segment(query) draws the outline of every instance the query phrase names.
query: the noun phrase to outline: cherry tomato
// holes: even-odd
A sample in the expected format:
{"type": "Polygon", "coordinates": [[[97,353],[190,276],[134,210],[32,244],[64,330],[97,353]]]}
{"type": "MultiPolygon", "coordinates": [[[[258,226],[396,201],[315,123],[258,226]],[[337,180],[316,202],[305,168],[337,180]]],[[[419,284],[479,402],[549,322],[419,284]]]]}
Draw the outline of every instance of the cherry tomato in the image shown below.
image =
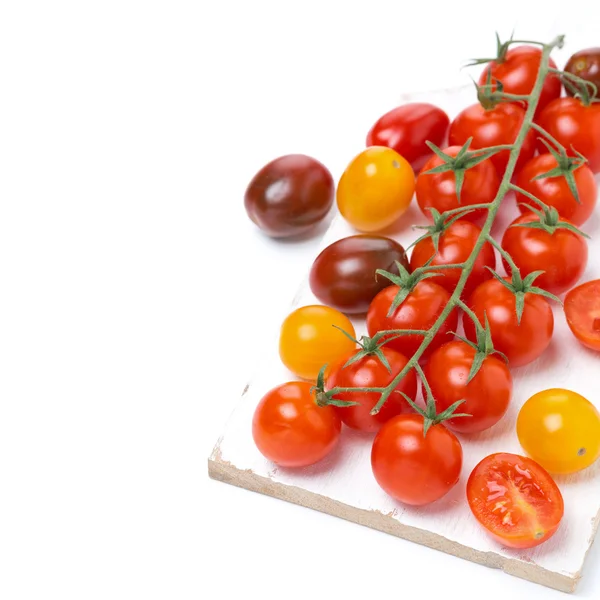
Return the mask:
{"type": "MultiPolygon", "coordinates": [[[[544,297],[530,293],[525,293],[523,310],[520,325],[517,320],[515,295],[496,279],[492,279],[485,282],[476,288],[468,302],[469,307],[473,310],[481,324],[484,324],[484,313],[488,319],[492,338],[495,349],[505,354],[511,367],[523,366],[537,359],[548,347],[553,333],[554,321],[552,309],[544,297]]],[[[473,322],[465,315],[463,319],[465,334],[470,341],[476,342],[476,331],[473,322]]]]}
{"type": "Polygon", "coordinates": [[[331,174],[323,164],[311,157],[300,154],[281,156],[266,165],[253,177],[247,188],[244,199],[246,211],[251,220],[269,236],[280,238],[295,236],[309,231],[325,217],[333,204],[334,192],[334,182],[331,174]]]}
{"type": "MultiPolygon", "coordinates": [[[[542,111],[537,119],[538,124],[548,132],[561,144],[566,148],[569,154],[574,155],[573,148],[581,153],[588,161],[589,168],[595,173],[600,172],[600,104],[596,103],[586,106],[577,98],[564,97],[554,100],[542,111]]],[[[541,153],[547,151],[542,143],[537,142],[541,153]]]]}
{"type": "MultiPolygon", "coordinates": [[[[430,264],[432,266],[465,262],[469,257],[482,230],[475,224],[461,219],[450,225],[439,237],[437,254],[435,251],[432,239],[428,238],[422,240],[415,245],[411,255],[410,266],[411,272],[423,266],[434,256],[430,264]]],[[[491,273],[486,267],[494,268],[496,263],[494,248],[486,241],[476,259],[471,273],[463,291],[463,296],[468,297],[478,285],[492,277],[491,273]]],[[[435,277],[434,282],[452,293],[456,287],[462,273],[462,269],[440,269],[440,276],[435,277]]]]}
{"type": "Polygon", "coordinates": [[[286,367],[296,375],[306,380],[316,380],[319,371],[325,364],[332,365],[355,348],[355,344],[334,326],[339,327],[354,337],[356,333],[351,322],[345,315],[330,307],[317,305],[312,305],[299,308],[292,312],[284,321],[281,327],[279,345],[280,358],[286,367]]]}
{"type": "MultiPolygon", "coordinates": [[[[379,331],[395,329],[403,329],[426,330],[430,329],[444,309],[450,298],[450,294],[442,287],[433,282],[433,278],[420,281],[390,317],[386,316],[400,287],[394,285],[387,287],[376,296],[369,307],[366,320],[368,334],[372,337],[379,331]]],[[[431,352],[449,339],[448,332],[457,330],[458,313],[454,309],[448,317],[425,351],[423,357],[428,356],[431,352]]],[[[423,335],[404,335],[391,340],[386,345],[411,358],[423,341],[423,335]]]]}
{"type": "Polygon", "coordinates": [[[375,438],[372,449],[371,462],[373,473],[378,483],[386,493],[402,503],[419,506],[431,503],[443,497],[458,482],[462,466],[462,447],[456,436],[441,424],[432,426],[424,437],[424,418],[417,414],[395,416],[382,426],[375,438]]]}
{"type": "Polygon", "coordinates": [[[375,235],[363,234],[344,238],[333,243],[324,249],[315,260],[310,271],[309,281],[312,292],[323,303],[346,313],[365,313],[376,294],[390,284],[388,280],[375,274],[377,268],[397,273],[396,260],[408,269],[408,261],[403,247],[392,239],[375,235]]]}
{"type": "MultiPolygon", "coordinates": [[[[469,138],[473,136],[472,149],[479,149],[499,145],[513,144],[517,137],[525,117],[525,110],[516,104],[508,103],[500,103],[495,108],[486,110],[479,104],[475,104],[462,111],[451,124],[449,135],[449,144],[462,146],[469,138]]],[[[536,143],[535,131],[530,130],[524,140],[516,166],[515,173],[534,155],[536,143]]],[[[495,166],[500,177],[504,175],[509,158],[509,151],[505,150],[494,155],[490,159],[495,166]]]]}
{"type": "MultiPolygon", "coordinates": [[[[591,169],[586,165],[581,166],[573,172],[579,198],[579,204],[570,190],[566,179],[562,176],[533,180],[536,176],[550,171],[558,166],[556,158],[547,152],[533,158],[526,163],[516,178],[516,185],[533,195],[547,205],[555,208],[561,217],[579,226],[586,222],[592,214],[596,205],[598,193],[598,187],[591,169]]],[[[516,198],[519,208],[522,213],[528,212],[527,206],[537,206],[524,195],[517,193],[516,198]]]]}
{"type": "Polygon", "coordinates": [[[260,401],[253,416],[252,431],[254,442],[261,453],[268,459],[284,467],[299,467],[311,465],[319,461],[332,451],[338,441],[341,429],[341,421],[332,406],[318,407],[311,391],[311,384],[307,382],[288,382],[269,391],[260,401]]]}
{"type": "MultiPolygon", "coordinates": [[[[446,211],[469,205],[492,202],[497,194],[500,182],[494,165],[489,158],[465,171],[460,203],[456,194],[455,181],[455,175],[452,171],[430,174],[426,174],[427,171],[443,164],[442,159],[435,154],[427,162],[417,177],[416,184],[416,197],[420,208],[427,217],[431,218],[431,213],[428,209],[432,207],[442,213],[446,211]]],[[[473,221],[479,221],[486,213],[482,210],[476,210],[466,215],[462,218],[473,221]]],[[[451,146],[442,151],[455,158],[461,146],[451,146]]]]}
{"type": "Polygon", "coordinates": [[[460,400],[466,400],[460,407],[459,412],[471,415],[470,417],[459,417],[443,422],[450,430],[464,433],[479,432],[490,428],[500,420],[507,410],[512,394],[512,377],[505,361],[493,355],[486,356],[479,370],[473,379],[466,383],[477,351],[463,341],[452,341],[440,347],[433,353],[424,369],[427,380],[430,384],[438,414],[460,400]]]}
{"type": "MultiPolygon", "coordinates": [[[[378,402],[380,394],[372,392],[353,392],[336,394],[335,399],[347,401],[359,402],[358,405],[334,408],[343,422],[349,427],[363,431],[372,432],[378,431],[383,424],[394,416],[413,411],[400,392],[403,392],[414,401],[416,396],[417,385],[415,372],[411,370],[400,382],[383,406],[377,415],[371,415],[370,411],[378,402]]],[[[369,355],[362,358],[344,368],[346,361],[352,357],[354,353],[350,354],[342,359],[337,366],[332,369],[327,381],[327,389],[331,390],[335,387],[386,387],[400,372],[406,365],[408,360],[404,355],[384,346],[382,351],[390,366],[390,373],[376,355],[369,355]]]]}
{"type": "Polygon", "coordinates": [[[379,231],[393,224],[408,209],[414,192],[415,176],[409,163],[395,151],[387,147],[375,146],[365,150],[353,159],[344,172],[339,182],[337,192],[337,205],[342,216],[357,230],[367,232],[379,231]]]}
{"type": "Polygon", "coordinates": [[[508,547],[525,549],[534,547],[548,540],[557,530],[564,513],[564,503],[559,488],[548,473],[532,459],[508,453],[497,453],[486,457],[474,468],[467,482],[467,497],[471,511],[480,524],[501,544],[508,547]]]}
{"type": "Polygon", "coordinates": [[[600,414],[593,404],[576,392],[564,389],[549,389],[537,393],[527,400],[520,410],[517,421],[517,434],[521,445],[528,455],[551,473],[562,474],[570,474],[586,468],[595,462],[600,455],[600,414]]]}
{"type": "Polygon", "coordinates": [[[425,103],[408,103],[390,111],[379,118],[368,133],[366,142],[367,146],[386,146],[394,150],[409,161],[415,172],[419,170],[432,153],[425,142],[429,141],[439,147],[444,143],[450,121],[448,115],[441,109],[431,104],[425,103]]]}
{"type": "MultiPolygon", "coordinates": [[[[520,271],[522,277],[539,270],[545,271],[535,281],[535,285],[556,294],[561,294],[574,286],[584,273],[587,264],[588,254],[588,248],[585,239],[576,233],[567,229],[558,228],[552,233],[536,228],[511,226],[526,223],[539,222],[539,218],[536,214],[530,213],[517,218],[506,231],[503,237],[502,246],[511,256],[520,271]]],[[[510,273],[510,266],[503,260],[506,271],[510,273]]]]}
{"type": "Polygon", "coordinates": [[[582,284],[568,292],[565,298],[564,305],[564,309],[568,325],[574,335],[582,344],[588,348],[596,351],[600,351],[600,280],[593,280],[582,284]]]}
{"type": "MultiPolygon", "coordinates": [[[[527,95],[531,93],[536,81],[541,61],[542,52],[540,48],[527,45],[509,48],[502,62],[493,61],[486,66],[480,77],[479,84],[483,85],[487,82],[488,72],[491,71],[492,81],[499,80],[503,84],[504,92],[519,95],[527,95]]],[[[551,101],[559,97],[561,93],[561,81],[556,75],[548,74],[545,79],[538,103],[537,111],[539,111],[551,101]]],[[[556,68],[556,64],[550,57],[549,62],[549,67],[556,68]]]]}
{"type": "MultiPolygon", "coordinates": [[[[572,55],[567,62],[564,69],[565,71],[594,84],[600,92],[600,47],[595,47],[582,50],[572,55]]],[[[565,85],[566,92],[570,97],[574,93],[565,85]]]]}

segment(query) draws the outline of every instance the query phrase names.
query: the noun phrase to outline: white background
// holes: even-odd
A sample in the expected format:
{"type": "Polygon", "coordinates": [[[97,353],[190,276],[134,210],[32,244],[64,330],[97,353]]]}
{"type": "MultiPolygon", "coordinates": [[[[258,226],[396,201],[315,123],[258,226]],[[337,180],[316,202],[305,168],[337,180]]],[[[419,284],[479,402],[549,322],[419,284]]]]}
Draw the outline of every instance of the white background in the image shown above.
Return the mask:
{"type": "MultiPolygon", "coordinates": [[[[413,598],[420,594],[464,598],[560,598],[561,594],[334,518],[208,480],[205,461],[255,365],[264,333],[278,327],[299,281],[314,257],[319,235],[293,244],[265,239],[246,218],[241,199],[248,180],[266,161],[285,153],[304,152],[325,161],[337,180],[347,162],[363,147],[365,134],[375,118],[398,103],[402,93],[464,83],[468,73],[459,70],[465,59],[494,52],[494,30],[542,40],[566,32],[568,44],[559,60],[582,47],[600,44],[598,2],[505,1],[496,6],[479,2],[332,2],[307,0],[35,2],[0,2],[0,597],[4,599],[173,598],[413,598]]],[[[578,596],[597,599],[600,594],[599,548],[595,545],[578,596]]]]}

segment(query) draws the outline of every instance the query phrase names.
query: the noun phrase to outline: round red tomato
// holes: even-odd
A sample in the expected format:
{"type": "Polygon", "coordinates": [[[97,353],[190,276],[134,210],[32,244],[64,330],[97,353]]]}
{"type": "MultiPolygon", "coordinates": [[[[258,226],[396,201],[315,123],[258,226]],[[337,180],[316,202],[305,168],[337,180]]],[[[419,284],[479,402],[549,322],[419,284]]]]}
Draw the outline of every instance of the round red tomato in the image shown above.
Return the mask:
{"type": "Polygon", "coordinates": [[[530,458],[507,453],[497,453],[484,458],[473,470],[467,483],[467,496],[470,509],[477,520],[500,544],[513,548],[529,548],[539,545],[548,539],[556,532],[564,513],[564,503],[560,490],[550,475],[538,464],[530,458]]]}
{"type": "Polygon", "coordinates": [[[593,280],[582,284],[568,292],[565,298],[564,305],[564,309],[568,325],[575,337],[586,347],[596,351],[600,351],[600,280],[593,280]]]}
{"type": "MultiPolygon", "coordinates": [[[[582,236],[568,229],[558,228],[552,233],[536,228],[511,226],[521,224],[539,222],[540,218],[537,214],[530,213],[517,218],[506,231],[503,237],[502,246],[510,255],[519,269],[522,277],[539,270],[545,271],[535,281],[536,286],[549,291],[554,294],[560,294],[573,287],[582,276],[587,264],[588,254],[588,249],[586,241],[582,236]]],[[[504,261],[505,269],[510,272],[508,264],[504,261]]]]}
{"type": "MultiPolygon", "coordinates": [[[[527,45],[509,48],[502,61],[493,61],[486,66],[479,79],[479,84],[483,86],[487,81],[488,74],[491,70],[492,82],[497,79],[502,83],[505,93],[520,95],[529,95],[532,91],[536,81],[541,61],[542,52],[540,48],[527,45]]],[[[537,107],[538,112],[542,109],[551,101],[559,97],[561,93],[561,81],[555,74],[548,74],[545,79],[537,107]]],[[[556,64],[550,57],[549,62],[549,67],[556,68],[556,64]]]]}
{"type": "Polygon", "coordinates": [[[261,400],[254,413],[252,424],[252,432],[255,444],[261,453],[268,459],[284,467],[299,467],[314,464],[330,453],[338,441],[341,429],[341,421],[332,406],[318,407],[311,389],[312,384],[307,382],[289,382],[271,389],[261,400]]]}
{"type": "Polygon", "coordinates": [[[407,160],[416,172],[421,168],[427,159],[432,153],[425,142],[429,141],[440,147],[445,141],[450,119],[447,114],[439,108],[429,103],[408,103],[393,109],[379,118],[368,133],[366,142],[366,146],[386,146],[393,149],[407,160]]]}
{"type": "MultiPolygon", "coordinates": [[[[595,173],[600,172],[600,103],[593,103],[586,107],[578,98],[565,97],[554,100],[546,106],[537,118],[537,123],[548,132],[561,144],[565,147],[569,154],[574,155],[573,148],[587,158],[590,169],[595,173]]],[[[547,151],[542,143],[537,142],[541,153],[547,151]]]]}
{"type": "MultiPolygon", "coordinates": [[[[368,311],[366,321],[369,336],[373,336],[379,331],[385,331],[395,329],[427,330],[431,328],[444,309],[450,298],[450,294],[441,286],[434,283],[431,278],[419,282],[395,311],[388,317],[388,313],[394,299],[400,288],[395,285],[391,285],[380,292],[373,300],[368,311]]],[[[386,344],[406,356],[411,357],[422,343],[424,335],[404,335],[391,340],[386,344]]],[[[453,310],[448,317],[425,351],[423,356],[427,356],[436,348],[448,340],[448,332],[456,330],[458,318],[457,311],[453,310]]]]}
{"type": "MultiPolygon", "coordinates": [[[[334,398],[338,400],[358,402],[356,406],[334,407],[342,421],[351,428],[369,432],[377,431],[389,419],[400,414],[413,411],[400,392],[404,393],[414,401],[416,396],[417,388],[416,375],[412,369],[403,378],[382,407],[379,413],[375,415],[370,414],[371,409],[377,404],[381,394],[370,392],[351,392],[335,394],[334,398]]],[[[327,389],[351,387],[386,387],[400,372],[406,365],[408,360],[405,356],[390,348],[383,346],[382,351],[389,364],[391,371],[387,370],[378,357],[374,355],[365,356],[344,368],[344,364],[355,354],[350,354],[332,369],[331,373],[327,380],[327,389]]]]}
{"type": "MultiPolygon", "coordinates": [[[[524,308],[520,323],[517,320],[515,295],[496,279],[492,279],[478,286],[470,297],[468,304],[476,315],[480,323],[484,324],[486,314],[489,324],[492,338],[495,349],[505,354],[511,367],[523,366],[537,359],[546,349],[551,341],[554,325],[553,311],[545,297],[527,292],[524,297],[524,308]]],[[[462,318],[466,337],[473,342],[477,341],[476,331],[472,320],[466,315],[462,318]]]]}
{"type": "MultiPolygon", "coordinates": [[[[437,254],[431,238],[426,238],[415,245],[411,255],[410,266],[411,272],[423,266],[433,257],[430,266],[461,263],[468,259],[482,230],[475,224],[461,219],[450,225],[439,237],[437,254]]],[[[471,273],[463,291],[463,296],[468,297],[478,285],[492,277],[491,272],[485,267],[494,268],[496,263],[494,248],[486,241],[476,259],[471,273]]],[[[442,269],[438,271],[441,275],[434,278],[435,283],[442,286],[448,291],[452,293],[456,287],[462,273],[462,269],[442,269]]]]}
{"type": "MultiPolygon", "coordinates": [[[[499,145],[513,144],[517,137],[523,123],[526,111],[520,106],[510,103],[500,103],[495,108],[486,109],[480,104],[475,104],[462,111],[454,120],[450,126],[449,139],[449,144],[462,146],[472,136],[472,149],[479,149],[499,145]]],[[[516,166],[515,173],[534,155],[536,143],[536,136],[534,131],[530,130],[524,140],[516,166]]],[[[492,156],[491,161],[495,166],[500,177],[504,175],[509,158],[509,151],[505,150],[492,156]]]]}
{"type": "MultiPolygon", "coordinates": [[[[534,179],[538,175],[546,173],[558,166],[557,159],[551,154],[547,152],[534,157],[526,163],[516,178],[516,185],[533,195],[547,205],[556,209],[560,217],[568,220],[578,227],[589,219],[593,212],[597,202],[598,188],[594,175],[588,166],[584,165],[573,171],[579,199],[579,204],[572,193],[564,176],[534,179]]],[[[516,198],[519,208],[522,213],[528,212],[527,206],[539,207],[524,195],[517,193],[516,198]]]]}
{"type": "MultiPolygon", "coordinates": [[[[500,182],[494,165],[489,158],[464,171],[464,178],[459,202],[456,192],[455,181],[455,173],[451,171],[429,174],[425,172],[440,165],[444,162],[439,156],[433,155],[426,163],[417,178],[415,191],[418,204],[422,211],[427,217],[431,218],[431,213],[428,209],[433,207],[441,213],[464,206],[492,202],[497,194],[500,182]]],[[[487,213],[483,210],[476,210],[464,216],[466,220],[478,221],[487,213]]],[[[461,148],[457,146],[451,146],[442,151],[452,157],[456,157],[461,148]]]]}
{"type": "Polygon", "coordinates": [[[468,417],[459,417],[443,422],[448,428],[458,432],[468,433],[486,430],[496,424],[506,412],[512,395],[512,378],[508,367],[504,360],[493,355],[485,357],[479,370],[473,379],[467,384],[468,377],[477,351],[463,341],[453,341],[442,346],[433,353],[424,369],[427,380],[430,384],[438,413],[442,412],[459,400],[466,400],[460,407],[460,412],[472,415],[468,417]]]}
{"type": "Polygon", "coordinates": [[[397,416],[385,423],[376,436],[372,447],[371,460],[373,473],[378,483],[386,493],[402,503],[419,506],[431,503],[444,496],[458,482],[462,466],[462,447],[456,436],[441,424],[433,425],[424,436],[424,418],[417,414],[397,416]]]}

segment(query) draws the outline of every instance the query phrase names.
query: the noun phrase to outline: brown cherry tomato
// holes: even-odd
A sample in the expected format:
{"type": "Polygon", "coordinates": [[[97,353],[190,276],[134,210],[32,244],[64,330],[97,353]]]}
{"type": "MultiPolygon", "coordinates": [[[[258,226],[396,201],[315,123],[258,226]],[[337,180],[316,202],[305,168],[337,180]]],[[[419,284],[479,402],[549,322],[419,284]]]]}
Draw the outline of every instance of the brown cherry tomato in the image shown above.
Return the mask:
{"type": "Polygon", "coordinates": [[[247,188],[244,200],[246,210],[250,219],[269,236],[277,238],[291,237],[308,232],[326,216],[332,206],[334,197],[334,182],[331,174],[322,163],[306,155],[296,154],[279,157],[266,165],[253,177],[247,188]]]}
{"type": "MultiPolygon", "coordinates": [[[[567,62],[564,70],[574,75],[594,84],[600,93],[600,47],[595,47],[582,50],[572,55],[567,62]]],[[[566,91],[569,96],[573,96],[573,93],[568,86],[565,86],[566,91]]]]}

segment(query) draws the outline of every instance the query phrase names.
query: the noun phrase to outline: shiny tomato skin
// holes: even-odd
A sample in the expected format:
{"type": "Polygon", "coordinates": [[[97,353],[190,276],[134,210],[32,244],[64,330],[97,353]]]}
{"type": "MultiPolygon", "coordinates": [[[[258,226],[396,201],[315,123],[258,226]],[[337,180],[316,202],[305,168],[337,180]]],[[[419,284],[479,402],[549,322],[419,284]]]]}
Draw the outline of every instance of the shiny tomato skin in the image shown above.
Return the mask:
{"type": "Polygon", "coordinates": [[[378,119],[368,133],[366,141],[366,146],[386,146],[394,150],[408,161],[416,173],[420,169],[432,153],[425,142],[429,141],[439,147],[444,143],[450,121],[448,116],[443,110],[429,103],[408,103],[391,110],[378,119]]]}
{"type": "Polygon", "coordinates": [[[474,468],[467,482],[467,497],[470,509],[475,517],[496,541],[506,547],[524,549],[535,547],[549,539],[557,530],[564,514],[564,502],[560,490],[550,475],[538,464],[530,458],[508,453],[496,453],[486,457],[474,468]]]}
{"type": "MultiPolygon", "coordinates": [[[[554,207],[561,217],[571,222],[578,227],[585,223],[593,213],[597,202],[598,192],[598,187],[592,171],[586,164],[573,171],[579,198],[579,204],[572,193],[565,178],[561,176],[534,180],[536,176],[548,172],[558,166],[557,159],[547,152],[534,157],[526,163],[517,176],[516,185],[530,193],[549,206],[554,207]]],[[[522,213],[529,212],[527,206],[534,206],[533,202],[521,193],[516,193],[516,200],[522,213]]]]}
{"type": "MultiPolygon", "coordinates": [[[[488,72],[491,71],[493,84],[495,78],[501,82],[506,93],[520,95],[529,95],[533,89],[539,69],[542,53],[540,48],[527,45],[510,48],[507,52],[505,58],[502,62],[493,61],[486,66],[481,75],[479,81],[480,85],[486,84],[488,72]]],[[[551,101],[559,97],[561,93],[561,81],[556,75],[548,74],[544,82],[536,111],[537,113],[551,101]]],[[[556,64],[551,57],[549,61],[549,67],[556,68],[556,64]]]]}
{"type": "Polygon", "coordinates": [[[316,463],[329,454],[337,444],[341,429],[341,421],[332,406],[318,407],[311,391],[312,384],[307,382],[289,382],[271,389],[262,399],[255,410],[252,423],[253,438],[258,449],[266,458],[284,467],[302,467],[316,463]]]}
{"type": "Polygon", "coordinates": [[[570,329],[579,342],[589,349],[600,352],[600,280],[590,280],[572,289],[566,294],[564,302],[564,310],[567,322],[570,329]]]}
{"type": "MultiPolygon", "coordinates": [[[[381,291],[374,299],[369,308],[366,319],[368,333],[372,338],[378,331],[398,329],[429,330],[443,311],[450,298],[450,294],[442,287],[433,282],[433,278],[419,282],[389,318],[387,315],[394,298],[399,290],[399,286],[393,285],[388,287],[381,291]]],[[[436,348],[445,342],[449,341],[449,332],[456,330],[458,319],[458,312],[454,308],[427,348],[422,356],[426,357],[436,348]]],[[[423,340],[424,335],[404,335],[391,340],[386,345],[410,358],[420,346],[423,340]]]]}
{"type": "MultiPolygon", "coordinates": [[[[455,183],[455,174],[451,171],[426,175],[426,171],[443,164],[442,159],[435,154],[426,163],[417,177],[415,190],[417,201],[421,210],[427,217],[431,218],[430,208],[435,208],[441,213],[464,206],[492,202],[497,194],[500,183],[496,169],[490,158],[465,171],[464,179],[461,193],[460,204],[456,194],[455,183]]],[[[477,222],[487,213],[483,210],[475,210],[462,218],[477,222]]],[[[451,146],[442,150],[450,156],[455,157],[460,150],[460,146],[451,146]]]]}
{"type": "MultiPolygon", "coordinates": [[[[469,137],[474,137],[470,148],[479,149],[498,145],[513,144],[517,137],[525,117],[525,110],[516,104],[506,103],[500,103],[495,108],[487,110],[479,104],[475,104],[460,112],[451,124],[449,134],[449,144],[463,146],[469,137]]],[[[536,136],[534,131],[530,130],[526,136],[515,169],[515,174],[534,154],[536,146],[536,136]]],[[[505,150],[492,156],[491,161],[495,166],[500,177],[504,175],[509,158],[509,151],[505,150]]]]}
{"type": "MultiPolygon", "coordinates": [[[[494,347],[507,356],[511,368],[526,365],[538,358],[547,348],[550,343],[554,327],[554,319],[552,309],[544,297],[530,293],[525,294],[524,310],[519,325],[516,314],[516,300],[514,294],[496,279],[491,279],[478,286],[471,296],[467,304],[476,315],[480,323],[484,324],[484,314],[487,314],[494,347]]],[[[467,339],[476,343],[476,334],[475,327],[471,319],[463,314],[463,325],[467,339]]]]}
{"type": "MultiPolygon", "coordinates": [[[[335,398],[341,400],[359,402],[358,406],[334,407],[342,422],[351,428],[367,432],[377,432],[383,424],[397,415],[414,412],[400,392],[404,393],[414,401],[417,393],[417,384],[415,372],[411,370],[406,374],[385,403],[377,415],[371,415],[370,411],[378,402],[380,394],[372,392],[357,392],[336,394],[335,398]]],[[[331,371],[326,383],[326,387],[329,391],[335,387],[386,387],[400,372],[406,365],[408,360],[405,356],[388,347],[384,346],[382,350],[391,368],[390,373],[376,356],[370,355],[362,358],[358,361],[344,368],[344,364],[355,354],[352,353],[342,359],[331,371]]]]}
{"type": "MultiPolygon", "coordinates": [[[[546,106],[536,119],[538,124],[551,134],[558,142],[564,146],[570,155],[575,155],[572,148],[580,152],[588,161],[589,168],[595,173],[600,173],[600,103],[593,103],[589,106],[584,106],[579,99],[565,97],[554,100],[546,106]]],[[[540,153],[548,151],[539,140],[538,145],[540,153]]]]}
{"type": "MultiPolygon", "coordinates": [[[[438,252],[436,253],[431,237],[416,243],[411,254],[410,265],[411,272],[423,266],[434,256],[431,266],[460,263],[468,259],[482,230],[471,222],[460,219],[448,227],[440,236],[438,243],[438,252]]],[[[494,249],[487,241],[482,248],[476,259],[471,273],[463,291],[463,296],[468,297],[477,286],[492,277],[491,272],[485,267],[495,268],[496,260],[494,249]]],[[[435,277],[434,282],[452,293],[456,287],[462,273],[462,269],[442,269],[438,271],[441,275],[435,277]]]]}
{"type": "MultiPolygon", "coordinates": [[[[539,217],[531,212],[518,218],[505,231],[502,241],[502,246],[510,255],[519,269],[522,277],[539,270],[546,271],[535,280],[535,285],[552,293],[558,295],[570,289],[579,281],[585,270],[588,258],[588,248],[586,240],[580,235],[570,230],[558,228],[551,234],[543,230],[533,228],[512,226],[524,223],[539,222],[539,217]]],[[[508,263],[504,260],[504,266],[507,272],[511,272],[508,263]]]]}
{"type": "MultiPolygon", "coordinates": [[[[593,48],[588,48],[577,52],[570,57],[565,66],[565,71],[594,84],[599,91],[600,89],[600,46],[593,48]]],[[[567,95],[572,96],[573,94],[567,86],[565,88],[567,95]]]]}
{"type": "Polygon", "coordinates": [[[442,425],[433,425],[424,437],[424,419],[420,414],[396,416],[382,426],[375,438],[372,449],[371,458],[372,469],[376,480],[385,492],[400,502],[410,505],[420,506],[432,503],[447,494],[459,480],[462,464],[462,447],[456,436],[442,425]]]}
{"type": "Polygon", "coordinates": [[[363,234],[346,237],[331,244],[318,255],[311,268],[309,281],[312,292],[322,303],[347,314],[365,313],[374,297],[383,289],[389,285],[389,280],[375,273],[378,268],[398,274],[396,260],[408,269],[409,265],[404,248],[398,243],[390,238],[371,234],[363,234]]]}
{"type": "Polygon", "coordinates": [[[443,345],[432,354],[424,369],[427,380],[430,384],[438,413],[443,411],[459,400],[465,400],[458,412],[472,415],[468,417],[458,417],[444,422],[445,426],[454,431],[462,433],[471,433],[483,431],[495,425],[505,414],[511,398],[513,384],[509,368],[503,359],[492,354],[485,358],[480,369],[471,382],[467,383],[468,376],[475,356],[476,350],[464,342],[457,340],[443,345]]]}
{"type": "Polygon", "coordinates": [[[311,157],[299,154],[281,156],[266,165],[253,177],[246,190],[244,201],[248,216],[264,233],[275,238],[283,238],[295,236],[308,232],[325,218],[333,204],[335,184],[332,175],[323,164],[311,157]]]}

